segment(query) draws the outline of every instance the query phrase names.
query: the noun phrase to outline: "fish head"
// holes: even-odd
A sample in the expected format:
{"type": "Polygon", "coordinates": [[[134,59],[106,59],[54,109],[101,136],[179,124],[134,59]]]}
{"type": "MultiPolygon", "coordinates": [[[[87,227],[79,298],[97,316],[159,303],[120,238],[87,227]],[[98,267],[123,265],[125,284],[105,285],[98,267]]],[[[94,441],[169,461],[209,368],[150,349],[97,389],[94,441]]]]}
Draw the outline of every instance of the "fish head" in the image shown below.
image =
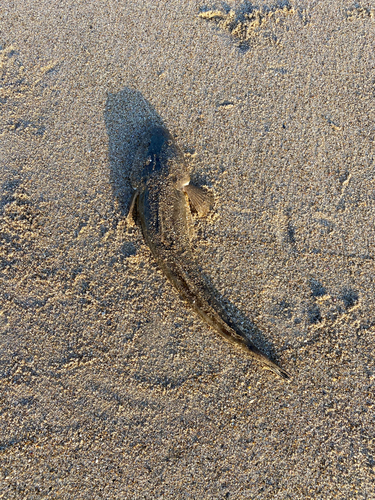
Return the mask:
{"type": "Polygon", "coordinates": [[[186,170],[183,153],[178,147],[168,130],[160,124],[153,124],[146,127],[145,131],[140,135],[139,144],[131,174],[132,188],[139,189],[151,182],[161,182],[164,184],[171,184],[179,190],[189,183],[190,177],[186,170]]]}
{"type": "Polygon", "coordinates": [[[162,161],[163,154],[168,146],[168,142],[170,142],[171,138],[167,130],[162,126],[158,124],[146,124],[143,130],[139,135],[138,142],[131,171],[131,183],[134,189],[138,189],[145,185],[150,178],[158,174],[162,169],[162,161]]]}

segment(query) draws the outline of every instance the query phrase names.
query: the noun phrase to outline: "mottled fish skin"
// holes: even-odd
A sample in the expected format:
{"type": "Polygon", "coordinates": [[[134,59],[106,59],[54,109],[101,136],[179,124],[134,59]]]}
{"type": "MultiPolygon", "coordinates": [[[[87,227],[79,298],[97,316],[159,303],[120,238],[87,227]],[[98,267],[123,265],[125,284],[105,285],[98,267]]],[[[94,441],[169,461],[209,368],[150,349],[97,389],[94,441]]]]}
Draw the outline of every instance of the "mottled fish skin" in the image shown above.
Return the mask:
{"type": "Polygon", "coordinates": [[[184,189],[189,183],[189,177],[183,154],[167,130],[162,125],[150,125],[142,136],[132,171],[132,184],[135,191],[130,211],[136,210],[137,218],[140,222],[145,241],[161,269],[178,292],[204,320],[227,340],[241,348],[268,369],[285,379],[289,379],[290,375],[278,366],[256,348],[230,319],[210,286],[204,278],[191,252],[189,223],[191,218],[187,195],[184,189]]]}

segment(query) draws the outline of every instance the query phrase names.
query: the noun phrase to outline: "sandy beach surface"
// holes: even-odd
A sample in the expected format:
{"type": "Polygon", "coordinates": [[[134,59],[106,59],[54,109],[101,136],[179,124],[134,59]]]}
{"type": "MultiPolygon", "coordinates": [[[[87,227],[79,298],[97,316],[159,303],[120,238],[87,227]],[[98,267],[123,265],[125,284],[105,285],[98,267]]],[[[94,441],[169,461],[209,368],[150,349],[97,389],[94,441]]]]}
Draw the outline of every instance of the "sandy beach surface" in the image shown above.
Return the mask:
{"type": "Polygon", "coordinates": [[[0,499],[375,499],[374,414],[375,260],[375,2],[305,0],[211,3],[189,0],[151,1],[7,0],[0,5],[0,415],[0,499]],[[192,242],[194,254],[231,314],[258,347],[294,376],[290,383],[281,380],[222,339],[186,306],[155,264],[139,229],[125,223],[132,192],[128,178],[140,127],[151,115],[163,121],[184,153],[193,181],[212,192],[216,204],[206,219],[193,215],[195,233],[192,242]]]}

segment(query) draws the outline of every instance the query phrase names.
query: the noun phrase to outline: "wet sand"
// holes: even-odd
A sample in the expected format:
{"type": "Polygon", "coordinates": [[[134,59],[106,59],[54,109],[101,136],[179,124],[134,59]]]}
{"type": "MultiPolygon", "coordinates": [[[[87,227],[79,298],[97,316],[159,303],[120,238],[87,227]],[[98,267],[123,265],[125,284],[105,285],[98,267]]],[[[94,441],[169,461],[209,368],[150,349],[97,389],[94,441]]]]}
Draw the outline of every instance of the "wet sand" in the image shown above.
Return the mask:
{"type": "Polygon", "coordinates": [[[9,499],[261,499],[370,499],[374,496],[374,376],[375,292],[374,282],[375,202],[374,157],[375,3],[297,1],[277,6],[262,2],[254,6],[228,1],[229,7],[192,1],[144,2],[23,1],[7,2],[0,10],[0,294],[1,372],[0,498],[9,499]],[[194,216],[194,253],[232,315],[258,346],[294,376],[291,383],[282,381],[224,341],[184,304],[156,266],[138,228],[128,227],[125,220],[131,197],[129,174],[141,124],[151,116],[163,121],[184,151],[193,181],[213,192],[216,206],[205,220],[194,216]]]}

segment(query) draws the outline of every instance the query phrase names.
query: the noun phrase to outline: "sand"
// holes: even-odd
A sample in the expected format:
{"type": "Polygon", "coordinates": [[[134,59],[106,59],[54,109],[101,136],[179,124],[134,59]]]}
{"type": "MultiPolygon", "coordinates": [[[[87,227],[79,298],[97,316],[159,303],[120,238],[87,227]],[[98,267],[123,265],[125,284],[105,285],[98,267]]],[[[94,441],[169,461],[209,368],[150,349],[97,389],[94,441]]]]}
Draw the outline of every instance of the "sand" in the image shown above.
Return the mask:
{"type": "Polygon", "coordinates": [[[374,2],[292,0],[288,3],[203,3],[193,0],[150,1],[8,0],[0,6],[0,227],[1,437],[0,499],[374,499],[374,347],[375,321],[374,252],[375,232],[374,127],[375,35],[374,2]],[[194,253],[233,316],[254,339],[254,343],[293,375],[292,383],[285,383],[219,338],[182,302],[155,264],[138,228],[128,227],[125,220],[131,197],[129,174],[140,125],[152,115],[163,121],[183,150],[194,181],[214,193],[215,207],[206,219],[195,218],[194,253]]]}

